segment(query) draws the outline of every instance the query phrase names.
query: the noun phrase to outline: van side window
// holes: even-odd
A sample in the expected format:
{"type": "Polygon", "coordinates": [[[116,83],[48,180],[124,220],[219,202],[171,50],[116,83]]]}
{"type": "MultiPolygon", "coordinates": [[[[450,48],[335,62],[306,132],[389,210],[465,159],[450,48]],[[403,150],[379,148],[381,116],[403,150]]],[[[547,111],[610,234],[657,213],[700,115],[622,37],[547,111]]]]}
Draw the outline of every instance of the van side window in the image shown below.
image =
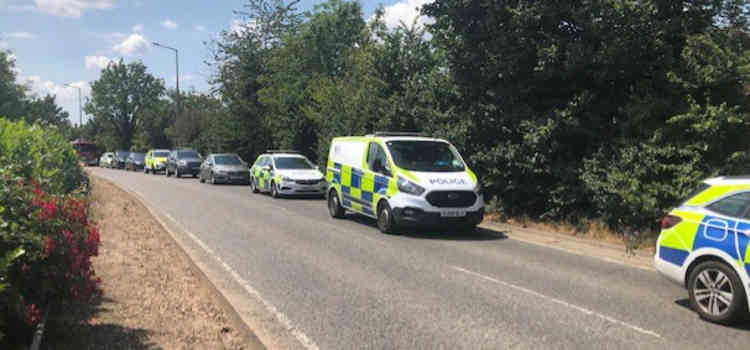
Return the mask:
{"type": "Polygon", "coordinates": [[[727,216],[734,217],[746,216],[747,209],[750,205],[750,192],[745,192],[730,196],[715,202],[706,207],[707,209],[727,216]]]}
{"type": "Polygon", "coordinates": [[[380,145],[376,143],[371,143],[368,152],[368,167],[374,172],[390,176],[387,166],[388,162],[386,154],[380,145]]]}

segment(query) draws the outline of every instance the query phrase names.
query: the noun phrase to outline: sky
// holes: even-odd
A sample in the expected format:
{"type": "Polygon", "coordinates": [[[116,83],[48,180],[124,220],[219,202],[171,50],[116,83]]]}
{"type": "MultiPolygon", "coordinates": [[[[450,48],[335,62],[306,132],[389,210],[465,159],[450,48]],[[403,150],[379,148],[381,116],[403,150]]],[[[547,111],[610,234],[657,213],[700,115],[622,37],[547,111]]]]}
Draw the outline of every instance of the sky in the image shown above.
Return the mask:
{"type": "MultiPolygon", "coordinates": [[[[239,18],[233,11],[242,10],[246,0],[0,0],[0,50],[9,50],[16,61],[16,69],[19,82],[28,85],[32,92],[40,96],[51,94],[56,96],[58,104],[70,114],[71,122],[77,125],[79,121],[78,87],[84,102],[90,93],[89,83],[99,78],[100,71],[110,60],[141,61],[147,66],[150,73],[164,80],[168,88],[174,88],[176,76],[173,51],[153,46],[152,41],[179,49],[180,66],[180,88],[184,91],[208,92],[211,87],[208,81],[213,71],[204,63],[210,58],[209,51],[204,43],[216,38],[221,31],[230,30],[239,18]]],[[[360,0],[366,18],[370,18],[379,4],[386,9],[385,23],[394,28],[401,21],[410,24],[419,13],[416,8],[432,0],[360,0]]],[[[300,0],[299,10],[310,9],[321,0],[300,0]]]]}

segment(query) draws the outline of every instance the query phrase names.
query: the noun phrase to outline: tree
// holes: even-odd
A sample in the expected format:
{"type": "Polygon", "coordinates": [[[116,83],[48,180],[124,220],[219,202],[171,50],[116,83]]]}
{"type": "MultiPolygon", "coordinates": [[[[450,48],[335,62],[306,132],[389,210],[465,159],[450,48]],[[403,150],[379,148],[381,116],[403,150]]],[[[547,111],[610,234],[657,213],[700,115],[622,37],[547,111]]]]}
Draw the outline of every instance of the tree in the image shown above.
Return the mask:
{"type": "Polygon", "coordinates": [[[102,71],[99,79],[91,83],[91,97],[87,102],[84,109],[88,114],[110,126],[116,140],[118,149],[130,149],[134,137],[141,127],[147,111],[155,107],[163,96],[165,91],[164,82],[148,73],[145,65],[140,62],[124,63],[121,58],[120,61],[111,63],[102,71]]]}
{"type": "Polygon", "coordinates": [[[10,51],[6,51],[0,50],[0,114],[15,120],[22,119],[25,107],[24,103],[28,90],[25,86],[18,84],[16,80],[15,61],[10,54],[10,51]]]}

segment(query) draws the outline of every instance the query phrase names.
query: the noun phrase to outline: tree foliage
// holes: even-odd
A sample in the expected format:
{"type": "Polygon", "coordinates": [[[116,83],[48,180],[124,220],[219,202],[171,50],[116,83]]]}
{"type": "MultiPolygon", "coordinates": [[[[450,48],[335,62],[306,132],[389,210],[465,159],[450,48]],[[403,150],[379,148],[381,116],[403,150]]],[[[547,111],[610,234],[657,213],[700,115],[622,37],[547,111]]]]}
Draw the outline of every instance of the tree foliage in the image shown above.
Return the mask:
{"type": "Polygon", "coordinates": [[[140,62],[124,63],[122,59],[120,61],[111,63],[102,71],[99,79],[91,83],[91,97],[85,105],[85,111],[114,132],[116,147],[120,149],[130,149],[137,132],[142,128],[145,114],[151,109],[157,106],[165,91],[164,82],[148,73],[145,65],[140,62]]]}

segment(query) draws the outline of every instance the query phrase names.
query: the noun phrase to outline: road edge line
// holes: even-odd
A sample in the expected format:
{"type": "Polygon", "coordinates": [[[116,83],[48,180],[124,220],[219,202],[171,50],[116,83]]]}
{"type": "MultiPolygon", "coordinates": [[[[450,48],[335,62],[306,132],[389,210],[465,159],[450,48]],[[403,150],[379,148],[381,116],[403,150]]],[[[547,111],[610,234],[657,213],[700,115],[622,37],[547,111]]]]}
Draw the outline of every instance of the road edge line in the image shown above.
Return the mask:
{"type": "Polygon", "coordinates": [[[247,323],[244,321],[235,308],[229,301],[225,295],[211,280],[195,261],[181,241],[177,238],[175,233],[171,230],[145,201],[135,192],[125,188],[102,176],[90,172],[90,176],[95,176],[100,180],[104,181],[128,194],[147,210],[149,214],[162,229],[167,232],[170,239],[180,248],[180,252],[185,256],[201,280],[212,289],[213,293],[219,302],[228,311],[228,316],[235,328],[240,330],[244,338],[248,341],[248,345],[250,349],[268,349],[265,345],[257,336],[247,323]]]}

